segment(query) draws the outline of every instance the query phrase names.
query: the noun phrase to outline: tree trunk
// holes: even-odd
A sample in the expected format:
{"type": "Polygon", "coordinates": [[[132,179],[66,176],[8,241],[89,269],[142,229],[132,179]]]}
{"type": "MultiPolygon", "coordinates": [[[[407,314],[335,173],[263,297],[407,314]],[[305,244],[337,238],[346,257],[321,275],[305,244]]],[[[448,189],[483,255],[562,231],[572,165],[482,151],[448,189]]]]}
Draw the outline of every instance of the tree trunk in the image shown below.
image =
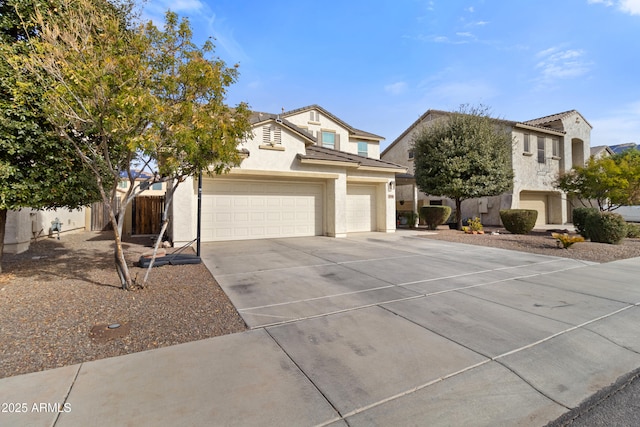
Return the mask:
{"type": "Polygon", "coordinates": [[[457,230],[462,230],[462,221],[461,208],[461,204],[462,200],[459,198],[455,198],[456,210],[456,218],[457,230]]]}
{"type": "MultiPolygon", "coordinates": [[[[122,245],[120,229],[113,210],[113,206],[109,205],[109,213],[114,234],[114,244],[115,242],[114,254],[116,269],[121,282],[121,286],[123,290],[133,290],[133,282],[131,278],[130,272],[126,262],[122,245]]],[[[124,217],[119,219],[123,221],[124,217]]]]}
{"type": "Polygon", "coordinates": [[[0,273],[2,273],[2,264],[4,245],[5,232],[7,215],[7,209],[0,209],[0,273]]]}

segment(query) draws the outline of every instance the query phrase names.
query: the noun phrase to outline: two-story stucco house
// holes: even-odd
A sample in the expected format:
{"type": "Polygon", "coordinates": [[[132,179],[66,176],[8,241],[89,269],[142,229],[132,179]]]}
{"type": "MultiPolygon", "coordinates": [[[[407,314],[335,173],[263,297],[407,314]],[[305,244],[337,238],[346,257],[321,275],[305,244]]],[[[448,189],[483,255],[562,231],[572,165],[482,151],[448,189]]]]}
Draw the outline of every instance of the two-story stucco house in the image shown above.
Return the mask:
{"type": "MultiPolygon", "coordinates": [[[[496,120],[497,124],[507,127],[513,136],[512,165],[514,172],[513,191],[498,196],[467,200],[462,203],[462,218],[479,216],[483,224],[492,225],[500,225],[499,210],[513,208],[534,209],[538,211],[537,225],[548,224],[563,224],[570,222],[571,206],[564,193],[554,188],[554,182],[560,172],[567,171],[577,165],[584,165],[590,154],[590,134],[592,127],[577,110],[569,111],[522,122],[503,120],[496,120]]],[[[417,210],[422,206],[433,204],[447,204],[454,207],[453,202],[439,197],[430,196],[420,192],[416,187],[413,177],[413,139],[422,127],[427,126],[435,120],[442,119],[452,113],[436,110],[428,110],[384,150],[381,159],[405,166],[410,170],[408,174],[398,176],[397,185],[397,211],[417,210]]]]}
{"type": "MultiPolygon", "coordinates": [[[[252,137],[238,146],[245,156],[239,167],[233,168],[230,173],[210,178],[203,176],[202,193],[201,236],[202,242],[215,241],[320,235],[342,237],[351,232],[372,231],[391,232],[395,230],[395,174],[407,171],[404,167],[379,159],[381,136],[354,128],[318,105],[313,105],[279,114],[257,113],[252,114],[252,137]]],[[[170,236],[175,244],[183,244],[196,238],[197,216],[197,179],[189,179],[176,190],[171,213],[170,236]]]]}

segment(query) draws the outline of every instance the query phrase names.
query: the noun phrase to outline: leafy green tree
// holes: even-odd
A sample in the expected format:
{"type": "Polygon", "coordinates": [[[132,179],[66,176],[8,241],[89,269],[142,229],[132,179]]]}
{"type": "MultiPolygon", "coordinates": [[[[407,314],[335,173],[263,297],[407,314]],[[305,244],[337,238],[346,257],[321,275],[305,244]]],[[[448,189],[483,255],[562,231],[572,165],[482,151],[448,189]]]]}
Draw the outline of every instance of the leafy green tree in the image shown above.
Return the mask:
{"type": "Polygon", "coordinates": [[[209,43],[200,49],[191,43],[191,31],[187,20],[179,22],[175,14],[168,13],[166,31],[157,30],[152,24],[132,26],[131,5],[115,6],[104,0],[60,0],[56,9],[36,9],[35,19],[41,30],[39,38],[31,41],[32,52],[26,65],[38,84],[44,86],[45,113],[60,135],[92,171],[114,228],[116,268],[124,290],[139,287],[131,278],[122,247],[122,232],[126,206],[152,182],[171,181],[168,204],[179,182],[202,170],[221,173],[240,162],[236,147],[249,131],[249,109],[244,103],[231,110],[224,102],[227,88],[236,81],[237,68],[228,68],[218,59],[210,59],[212,47],[209,43]],[[142,164],[143,169],[158,166],[151,181],[140,184],[130,169],[133,163],[142,164]],[[127,175],[131,184],[118,207],[116,201],[118,180],[122,174],[127,175]]]}
{"type": "Polygon", "coordinates": [[[74,154],[73,150],[58,137],[43,112],[41,87],[35,86],[17,96],[21,72],[10,64],[9,59],[29,54],[26,43],[29,37],[37,37],[37,27],[21,21],[20,16],[33,13],[37,1],[19,0],[0,1],[0,261],[3,251],[7,211],[25,208],[43,209],[60,208],[77,208],[97,200],[98,196],[97,188],[87,168],[74,154]]]}
{"type": "Polygon", "coordinates": [[[498,195],[510,189],[513,182],[513,173],[511,162],[513,139],[507,128],[490,116],[488,108],[483,106],[476,107],[462,106],[459,110],[433,122],[423,128],[414,138],[415,172],[416,183],[422,192],[432,195],[448,197],[454,200],[456,205],[456,220],[458,229],[462,229],[461,204],[463,200],[474,198],[498,195]]]}
{"type": "MultiPolygon", "coordinates": [[[[179,20],[175,13],[167,12],[163,32],[150,23],[146,27],[146,34],[151,42],[150,62],[155,80],[153,90],[156,102],[156,115],[153,119],[147,140],[140,148],[157,163],[160,175],[170,184],[165,199],[165,208],[159,237],[163,236],[168,224],[168,212],[176,189],[185,178],[204,172],[210,175],[225,173],[242,161],[237,145],[249,135],[251,125],[249,121],[250,112],[246,103],[241,103],[233,108],[225,104],[227,88],[238,80],[238,66],[229,67],[219,58],[211,57],[214,50],[213,44],[207,41],[201,49],[191,42],[192,32],[187,19],[179,20]]],[[[154,256],[144,277],[143,285],[147,280],[161,239],[157,238],[154,250],[154,256]]]]}
{"type": "Polygon", "coordinates": [[[591,157],[584,167],[577,167],[568,172],[561,174],[556,182],[557,187],[578,200],[585,206],[590,206],[594,202],[601,211],[612,211],[622,206],[640,204],[640,150],[628,150],[610,157],[595,158],[591,157]]]}

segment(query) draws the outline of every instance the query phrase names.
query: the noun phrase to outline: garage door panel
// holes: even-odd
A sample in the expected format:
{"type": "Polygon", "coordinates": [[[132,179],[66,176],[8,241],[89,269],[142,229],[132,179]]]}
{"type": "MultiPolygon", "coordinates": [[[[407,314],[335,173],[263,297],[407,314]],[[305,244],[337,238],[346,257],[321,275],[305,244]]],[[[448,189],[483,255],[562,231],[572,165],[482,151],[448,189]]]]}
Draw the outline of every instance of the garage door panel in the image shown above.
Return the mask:
{"type": "Polygon", "coordinates": [[[224,180],[204,180],[203,185],[203,209],[202,238],[206,241],[322,235],[324,185],[313,183],[251,182],[224,180]]]}
{"type": "Polygon", "coordinates": [[[347,232],[352,232],[375,231],[376,227],[376,187],[369,185],[349,185],[347,188],[347,208],[346,212],[347,226],[347,232]]]}
{"type": "Polygon", "coordinates": [[[548,198],[546,194],[526,193],[520,193],[520,208],[534,210],[538,211],[538,216],[536,220],[536,226],[543,225],[547,223],[547,200],[548,198]]]}

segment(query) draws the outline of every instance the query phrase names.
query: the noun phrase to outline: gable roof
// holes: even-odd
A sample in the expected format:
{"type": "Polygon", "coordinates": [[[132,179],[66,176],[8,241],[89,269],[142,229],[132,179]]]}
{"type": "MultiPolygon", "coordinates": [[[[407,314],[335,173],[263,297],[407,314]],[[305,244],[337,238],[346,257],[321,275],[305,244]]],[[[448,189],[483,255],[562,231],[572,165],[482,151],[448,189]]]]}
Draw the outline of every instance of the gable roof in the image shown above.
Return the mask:
{"type": "Polygon", "coordinates": [[[614,154],[614,150],[610,147],[605,145],[601,145],[603,146],[590,147],[590,155],[596,157],[600,155],[605,152],[609,155],[613,155],[614,154]]]}
{"type": "Polygon", "coordinates": [[[385,138],[381,136],[368,132],[355,128],[342,120],[325,109],[317,104],[313,104],[308,106],[303,107],[285,112],[282,113],[282,117],[286,117],[301,113],[306,111],[317,110],[322,112],[326,116],[337,122],[348,130],[349,134],[358,137],[368,138],[369,139],[384,140],[385,138]]]}
{"type": "Polygon", "coordinates": [[[537,126],[541,126],[546,127],[544,126],[548,124],[557,121],[561,120],[571,115],[576,114],[580,116],[584,122],[592,128],[590,124],[576,109],[571,110],[546,116],[540,118],[529,120],[522,123],[537,126]]]}
{"type": "MultiPolygon", "coordinates": [[[[579,115],[586,124],[592,127],[589,123],[576,109],[526,121],[519,122],[503,119],[493,119],[509,126],[527,128],[535,128],[547,132],[558,134],[565,134],[566,132],[546,126],[545,125],[564,118],[575,113],[579,115]]],[[[423,114],[413,123],[384,150],[381,154],[382,156],[401,140],[418,126],[430,115],[437,116],[435,117],[454,114],[456,112],[442,111],[444,110],[429,109],[423,114]]]]}
{"type": "Polygon", "coordinates": [[[277,123],[305,139],[305,145],[310,145],[317,142],[317,138],[309,132],[282,118],[278,115],[269,113],[259,112],[252,112],[250,119],[251,126],[258,126],[266,123],[273,122],[277,123]]]}
{"type": "Polygon", "coordinates": [[[339,164],[349,164],[361,168],[390,169],[397,171],[401,171],[406,172],[407,168],[403,166],[387,161],[370,158],[340,151],[315,145],[306,147],[306,153],[297,155],[298,159],[303,161],[318,162],[327,162],[339,164]]]}

